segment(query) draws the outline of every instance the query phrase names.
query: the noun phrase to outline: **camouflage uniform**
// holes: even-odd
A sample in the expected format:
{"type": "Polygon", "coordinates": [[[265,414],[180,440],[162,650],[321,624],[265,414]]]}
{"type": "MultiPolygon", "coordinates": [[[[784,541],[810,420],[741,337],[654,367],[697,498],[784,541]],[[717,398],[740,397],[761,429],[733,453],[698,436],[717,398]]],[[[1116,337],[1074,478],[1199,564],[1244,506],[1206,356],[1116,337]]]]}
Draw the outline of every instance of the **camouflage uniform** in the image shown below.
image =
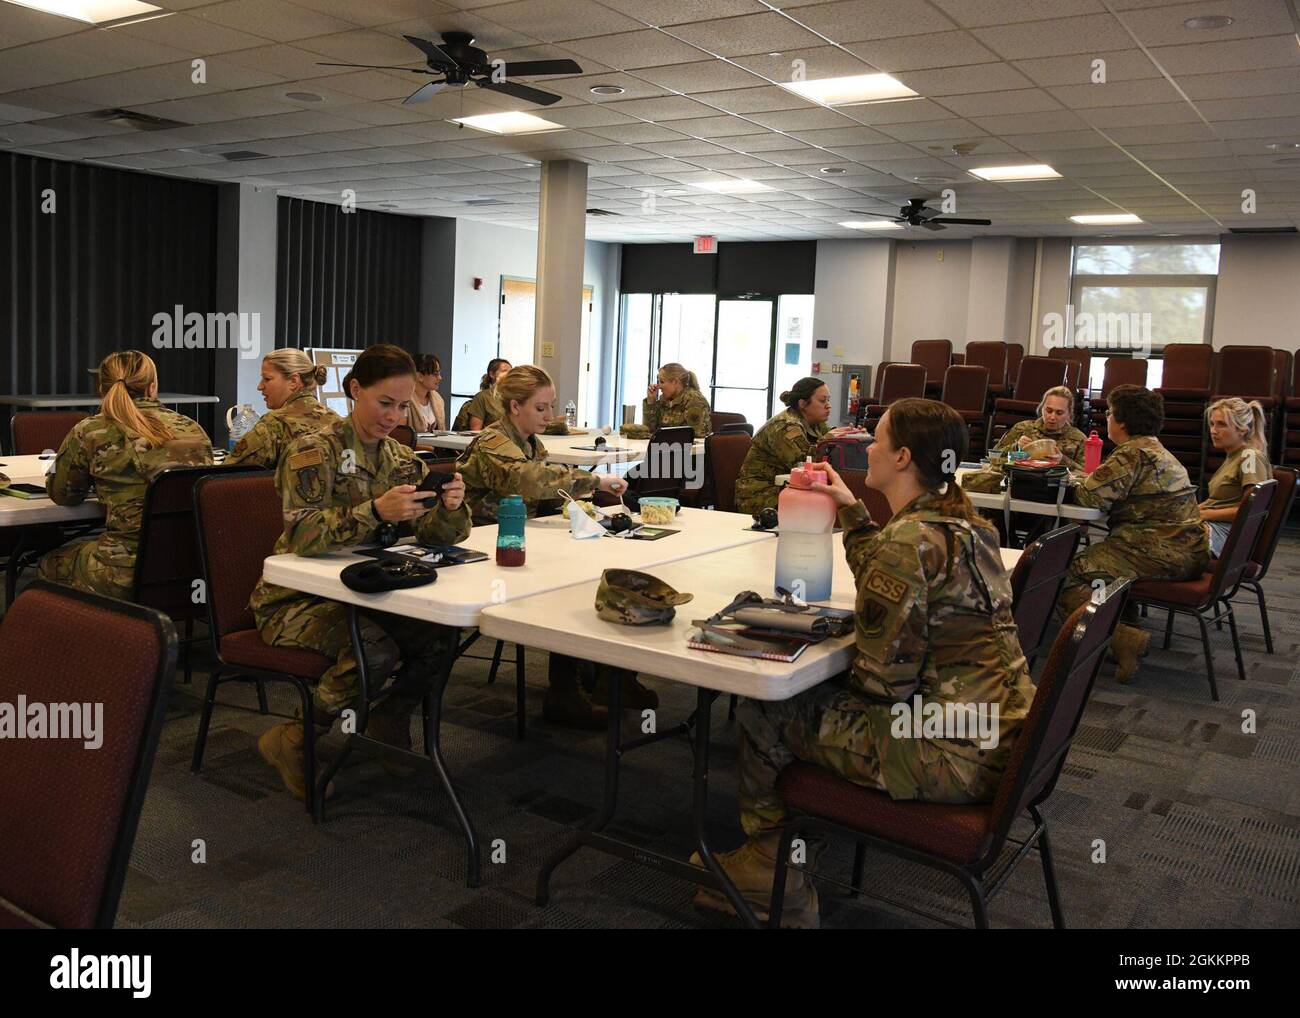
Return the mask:
{"type": "Polygon", "coordinates": [[[702,439],[710,435],[712,419],[710,403],[699,389],[683,389],[673,400],[643,401],[643,423],[652,433],[659,428],[687,426],[692,428],[696,439],[702,439]]]}
{"type": "Polygon", "coordinates": [[[279,408],[263,415],[252,429],[242,438],[224,461],[226,465],[247,464],[270,468],[276,467],[285,449],[295,440],[305,434],[316,432],[340,419],[336,413],[318,401],[310,390],[303,389],[296,393],[279,408]]]}
{"type": "Polygon", "coordinates": [[[477,417],[481,419],[485,428],[492,423],[504,417],[504,410],[494,388],[482,389],[461,408],[451,430],[462,431],[470,429],[470,417],[477,417]]]}
{"type": "Polygon", "coordinates": [[[1046,430],[1041,417],[1037,417],[1017,424],[1008,431],[995,446],[996,450],[1005,452],[1017,449],[1020,438],[1026,437],[1033,441],[1048,439],[1055,441],[1063,455],[1062,464],[1076,470],[1083,470],[1086,438],[1080,430],[1072,425],[1067,424],[1063,431],[1055,433],[1046,430]]]}
{"type": "Polygon", "coordinates": [[[105,533],[73,542],[46,554],[38,565],[40,578],[127,601],[133,594],[135,566],[145,499],[150,482],[163,470],[170,467],[210,465],[213,461],[210,439],[196,421],[162,406],[156,399],[138,398],[133,401],[141,413],[162,423],[174,437],[154,448],[141,438],[131,439],[120,425],[101,414],[80,421],[66,436],[57,455],[54,471],[46,477],[47,492],[57,505],[81,505],[94,483],[99,501],[106,506],[105,533]]]}
{"type": "MultiPolygon", "coordinates": [[[[381,521],[375,514],[372,501],[397,485],[421,483],[428,469],[412,451],[392,438],[382,439],[373,453],[366,452],[349,419],[339,419],[290,443],[279,463],[275,482],[283,502],[285,528],[272,553],[313,556],[374,541],[381,521]]],[[[313,697],[319,717],[326,725],[359,694],[357,668],[347,626],[347,607],[341,603],[272,584],[262,578],[248,603],[264,641],[270,645],[312,650],[336,661],[320,678],[313,697]]],[[[394,683],[393,693],[418,698],[426,690],[431,670],[454,651],[456,632],[445,627],[378,612],[365,613],[398,644],[403,665],[394,683]]],[[[452,513],[439,502],[416,522],[414,533],[425,544],[453,544],[466,539],[471,529],[468,509],[463,505],[452,513]]]]}
{"type": "MultiPolygon", "coordinates": [[[[1199,517],[1196,492],[1183,465],[1153,436],[1140,436],[1121,444],[1075,490],[1078,504],[1109,512],[1109,533],[1105,540],[1091,545],[1073,560],[1057,606],[1064,616],[1091,599],[1094,579],[1102,579],[1108,584],[1123,578],[1181,581],[1199,577],[1209,564],[1207,531],[1199,517]]],[[[1136,625],[1137,607],[1131,604],[1125,609],[1125,622],[1136,625]]]]}
{"type": "MultiPolygon", "coordinates": [[[[1201,509],[1214,509],[1233,508],[1239,506],[1246,486],[1265,482],[1273,478],[1272,469],[1266,452],[1244,446],[1225,458],[1208,483],[1207,499],[1199,504],[1201,509]]],[[[1225,546],[1233,520],[1206,520],[1212,555],[1219,556],[1225,546]]]]}
{"type": "Polygon", "coordinates": [[[736,483],[736,512],[754,514],[766,507],[776,508],[780,490],[775,480],[776,475],[788,472],[809,455],[816,443],[830,430],[825,423],[810,424],[795,410],[787,409],[773,416],[756,434],[738,475],[736,483]]]}
{"type": "Polygon", "coordinates": [[[738,715],[746,736],[742,743],[740,795],[742,822],[750,837],[780,824],[786,809],[776,790],[776,778],[784,767],[798,758],[828,769],[854,783],[888,792],[892,798],[951,803],[991,802],[1035,693],[1011,611],[1012,595],[994,531],[945,512],[940,496],[927,493],[918,497],[881,528],[872,523],[861,501],[839,511],[846,553],[857,587],[854,660],[850,673],[783,702],[744,701],[738,715]],[[982,750],[977,738],[922,738],[893,736],[891,706],[919,695],[925,704],[998,705],[997,746],[982,750]]]}
{"type": "Polygon", "coordinates": [[[466,501],[476,523],[495,523],[498,500],[507,495],[520,495],[524,502],[529,518],[558,509],[559,489],[563,489],[576,498],[586,498],[597,490],[598,480],[595,475],[575,467],[548,464],[545,446],[534,436],[525,439],[508,419],[502,419],[486,428],[462,454],[457,464],[466,486],[466,501]]]}

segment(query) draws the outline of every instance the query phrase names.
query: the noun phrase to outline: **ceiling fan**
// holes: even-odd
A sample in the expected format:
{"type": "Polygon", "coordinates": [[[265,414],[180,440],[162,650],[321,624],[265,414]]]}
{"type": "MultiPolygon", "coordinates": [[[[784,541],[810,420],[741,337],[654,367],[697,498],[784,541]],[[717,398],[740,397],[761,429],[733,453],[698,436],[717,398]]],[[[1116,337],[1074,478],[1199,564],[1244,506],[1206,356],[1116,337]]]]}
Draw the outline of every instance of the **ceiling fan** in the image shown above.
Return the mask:
{"type": "MultiPolygon", "coordinates": [[[[899,211],[899,215],[891,217],[882,217],[890,220],[935,231],[944,230],[946,225],[987,226],[992,225],[990,220],[947,217],[942,217],[940,212],[926,207],[927,198],[912,198],[899,211]]],[[[859,214],[879,217],[879,213],[870,213],[859,210],[849,210],[859,214]]]]}
{"type": "Polygon", "coordinates": [[[462,87],[472,83],[478,87],[506,94],[542,106],[560,101],[561,96],[505,79],[521,76],[540,75],[581,74],[583,70],[575,61],[568,59],[498,62],[494,65],[486,52],[473,46],[475,39],[469,32],[447,32],[442,35],[442,45],[408,35],[403,37],[423,53],[427,67],[421,68],[343,63],[319,62],[319,66],[331,66],[409,71],[413,73],[442,75],[440,79],[423,84],[402,102],[407,105],[423,102],[450,85],[462,87]]]}

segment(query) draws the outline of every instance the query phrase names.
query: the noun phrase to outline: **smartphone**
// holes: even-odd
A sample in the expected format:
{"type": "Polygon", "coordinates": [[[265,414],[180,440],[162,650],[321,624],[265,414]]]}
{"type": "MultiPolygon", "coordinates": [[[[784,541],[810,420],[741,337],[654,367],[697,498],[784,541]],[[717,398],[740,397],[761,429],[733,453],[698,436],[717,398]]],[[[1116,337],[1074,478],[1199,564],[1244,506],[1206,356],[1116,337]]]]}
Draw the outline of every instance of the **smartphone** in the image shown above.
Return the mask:
{"type": "Polygon", "coordinates": [[[429,496],[421,500],[426,504],[440,497],[443,488],[454,480],[454,474],[430,470],[417,489],[418,492],[430,492],[429,496]]]}

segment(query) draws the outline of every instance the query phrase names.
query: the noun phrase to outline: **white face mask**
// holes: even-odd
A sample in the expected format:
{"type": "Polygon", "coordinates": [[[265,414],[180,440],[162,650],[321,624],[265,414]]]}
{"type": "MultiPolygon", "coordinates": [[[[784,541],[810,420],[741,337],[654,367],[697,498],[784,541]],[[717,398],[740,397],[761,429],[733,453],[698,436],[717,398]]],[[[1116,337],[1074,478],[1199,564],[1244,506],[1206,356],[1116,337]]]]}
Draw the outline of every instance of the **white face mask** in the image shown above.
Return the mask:
{"type": "Polygon", "coordinates": [[[567,512],[570,522],[571,536],[576,539],[599,538],[605,534],[604,528],[584,511],[577,501],[570,501],[567,507],[567,512]]]}

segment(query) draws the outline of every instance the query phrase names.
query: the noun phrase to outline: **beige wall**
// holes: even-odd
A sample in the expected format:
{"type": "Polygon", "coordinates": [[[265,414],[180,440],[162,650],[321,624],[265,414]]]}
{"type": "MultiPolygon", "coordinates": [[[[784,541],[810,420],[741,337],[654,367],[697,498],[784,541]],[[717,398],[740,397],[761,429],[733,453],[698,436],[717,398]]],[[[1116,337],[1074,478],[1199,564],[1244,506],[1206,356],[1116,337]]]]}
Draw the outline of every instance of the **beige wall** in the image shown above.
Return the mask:
{"type": "Polygon", "coordinates": [[[1216,292],[1213,326],[1213,343],[1216,348],[1229,344],[1261,344],[1294,351],[1300,350],[1300,236],[1225,235],[1221,239],[1220,271],[1216,292]]]}
{"type": "Polygon", "coordinates": [[[965,346],[972,265],[972,241],[946,240],[928,241],[896,241],[896,279],[894,293],[893,323],[889,360],[907,360],[913,341],[931,339],[950,339],[958,351],[965,346]]]}

